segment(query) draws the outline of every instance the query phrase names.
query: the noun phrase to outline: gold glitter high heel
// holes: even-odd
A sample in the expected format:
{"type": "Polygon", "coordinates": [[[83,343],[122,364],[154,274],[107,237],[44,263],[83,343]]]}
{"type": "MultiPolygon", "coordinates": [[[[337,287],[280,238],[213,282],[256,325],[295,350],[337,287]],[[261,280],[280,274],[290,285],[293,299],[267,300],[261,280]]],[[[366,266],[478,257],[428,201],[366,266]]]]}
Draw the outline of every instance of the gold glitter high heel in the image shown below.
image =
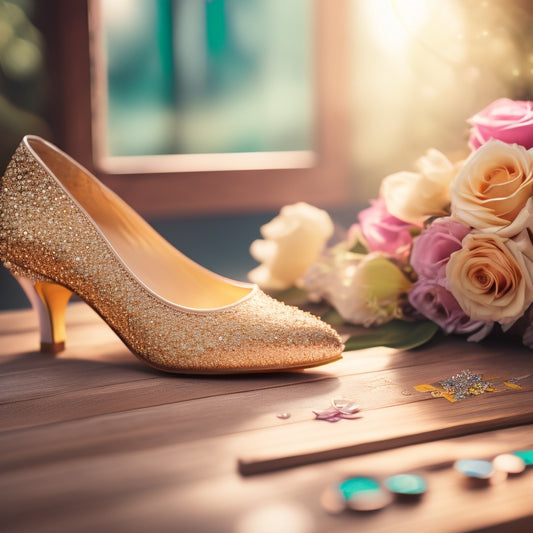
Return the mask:
{"type": "Polygon", "coordinates": [[[201,267],[175,249],[119,198],[70,157],[39,137],[26,136],[17,149],[2,179],[0,194],[0,259],[19,281],[39,315],[42,351],[58,352],[65,347],[65,308],[73,292],[93,308],[117,334],[133,353],[150,366],[169,372],[206,373],[258,372],[317,366],[339,359],[343,349],[342,341],[334,330],[314,316],[270,298],[256,286],[223,278],[201,267]]]}

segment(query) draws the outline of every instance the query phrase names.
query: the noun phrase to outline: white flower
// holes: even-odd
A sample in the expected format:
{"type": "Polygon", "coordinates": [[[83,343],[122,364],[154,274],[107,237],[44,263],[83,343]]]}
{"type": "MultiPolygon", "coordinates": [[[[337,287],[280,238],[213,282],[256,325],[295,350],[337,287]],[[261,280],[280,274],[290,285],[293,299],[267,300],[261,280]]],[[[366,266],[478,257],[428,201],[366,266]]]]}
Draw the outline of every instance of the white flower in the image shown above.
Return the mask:
{"type": "Polygon", "coordinates": [[[449,161],[446,156],[436,149],[429,149],[425,155],[417,160],[415,164],[418,172],[400,172],[390,175],[384,179],[381,185],[380,194],[384,199],[388,211],[394,216],[404,221],[421,227],[427,218],[433,216],[443,216],[449,214],[450,194],[450,185],[456,175],[457,167],[449,161]]]}
{"type": "Polygon", "coordinates": [[[317,260],[328,239],[332,236],[334,229],[333,223],[327,212],[303,202],[285,206],[281,209],[280,214],[268,223],[262,226],[260,230],[264,240],[257,240],[251,243],[250,253],[261,265],[249,272],[248,276],[250,280],[265,289],[280,290],[286,289],[296,284],[313,262],[317,260]]]}
{"type": "Polygon", "coordinates": [[[368,327],[383,324],[393,319],[402,317],[402,302],[412,285],[398,266],[381,253],[359,254],[347,251],[340,244],[326,254],[308,270],[303,283],[304,288],[309,291],[309,298],[316,301],[323,299],[329,302],[347,322],[368,327]]]}

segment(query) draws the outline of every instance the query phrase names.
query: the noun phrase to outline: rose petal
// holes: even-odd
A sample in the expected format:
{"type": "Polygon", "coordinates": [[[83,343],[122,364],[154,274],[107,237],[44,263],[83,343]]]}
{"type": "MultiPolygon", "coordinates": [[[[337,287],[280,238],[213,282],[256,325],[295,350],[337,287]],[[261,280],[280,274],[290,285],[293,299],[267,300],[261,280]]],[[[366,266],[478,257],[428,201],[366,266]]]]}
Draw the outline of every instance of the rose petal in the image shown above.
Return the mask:
{"type": "Polygon", "coordinates": [[[451,186],[452,217],[475,229],[489,233],[496,232],[512,237],[531,222],[526,204],[533,194],[533,153],[518,145],[509,145],[497,140],[489,140],[472,154],[457,175],[451,186]],[[526,208],[524,215],[518,215],[526,208]]]}
{"type": "Polygon", "coordinates": [[[520,249],[523,245],[495,234],[481,233],[471,233],[463,239],[463,248],[452,254],[446,270],[450,290],[465,313],[473,320],[496,321],[505,326],[510,326],[523,315],[525,311],[533,302],[533,263],[520,249]]]}
{"type": "Polygon", "coordinates": [[[332,423],[340,421],[342,418],[343,417],[336,415],[338,416],[329,417],[321,420],[324,420],[332,423]]]}
{"type": "Polygon", "coordinates": [[[358,413],[345,413],[339,412],[339,414],[338,416],[344,419],[358,419],[363,417],[358,413]]]}
{"type": "Polygon", "coordinates": [[[354,402],[354,401],[350,399],[340,398],[335,398],[331,400],[332,406],[342,414],[351,414],[356,413],[360,409],[359,405],[354,402]]]}
{"type": "Polygon", "coordinates": [[[315,415],[317,419],[326,419],[330,417],[338,416],[339,412],[338,410],[332,407],[329,407],[329,408],[321,410],[312,410],[315,415]]]}
{"type": "Polygon", "coordinates": [[[516,143],[528,148],[533,147],[533,102],[527,101],[516,101],[505,98],[501,98],[496,100],[467,121],[471,126],[469,144],[474,151],[491,139],[497,139],[510,144],[516,143]]]}

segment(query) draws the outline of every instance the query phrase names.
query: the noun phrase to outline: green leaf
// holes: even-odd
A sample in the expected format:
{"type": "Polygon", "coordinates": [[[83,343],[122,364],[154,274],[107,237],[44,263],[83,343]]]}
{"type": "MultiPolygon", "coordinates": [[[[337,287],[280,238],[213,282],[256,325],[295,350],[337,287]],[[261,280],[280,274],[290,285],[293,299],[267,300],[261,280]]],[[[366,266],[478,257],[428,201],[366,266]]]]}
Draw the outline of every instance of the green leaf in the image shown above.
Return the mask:
{"type": "Polygon", "coordinates": [[[321,319],[333,327],[338,327],[346,324],[346,322],[338,312],[338,311],[334,309],[330,309],[320,317],[321,319]]]}
{"type": "Polygon", "coordinates": [[[353,253],[366,255],[367,253],[368,255],[368,250],[364,244],[359,240],[356,243],[349,251],[353,253]]]}
{"type": "Polygon", "coordinates": [[[382,346],[394,348],[401,350],[409,350],[424,344],[430,340],[439,330],[439,327],[434,323],[430,321],[416,322],[408,322],[400,320],[393,320],[381,326],[370,328],[367,330],[351,337],[345,342],[346,351],[364,349],[378,346],[382,346]]]}
{"type": "Polygon", "coordinates": [[[297,306],[301,306],[305,305],[308,301],[308,293],[303,289],[298,288],[294,286],[288,289],[277,291],[269,291],[269,295],[276,299],[281,301],[289,305],[297,306]]]}

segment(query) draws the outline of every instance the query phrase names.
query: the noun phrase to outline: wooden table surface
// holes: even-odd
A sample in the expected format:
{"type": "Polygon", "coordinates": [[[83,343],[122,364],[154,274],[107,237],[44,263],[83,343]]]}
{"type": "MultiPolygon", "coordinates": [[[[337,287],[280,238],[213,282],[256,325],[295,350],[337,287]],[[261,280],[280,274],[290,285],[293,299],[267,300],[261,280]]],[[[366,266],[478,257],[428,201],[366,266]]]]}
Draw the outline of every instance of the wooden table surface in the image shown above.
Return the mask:
{"type": "Polygon", "coordinates": [[[341,361],[307,371],[245,376],[195,377],[160,373],[140,363],[90,309],[81,303],[70,304],[67,317],[67,350],[54,358],[37,353],[37,320],[31,310],[0,312],[0,530],[4,532],[68,533],[87,532],[170,532],[303,533],[365,531],[533,531],[533,467],[493,485],[473,486],[452,467],[455,460],[466,458],[491,459],[500,453],[533,448],[533,378],[533,352],[500,339],[480,345],[449,337],[409,352],[380,348],[346,353],[341,361]],[[324,489],[352,475],[368,475],[382,479],[395,473],[422,473],[429,491],[419,501],[395,501],[380,511],[329,513],[320,505],[324,489]],[[497,390],[453,403],[413,389],[416,385],[436,383],[465,369],[472,370],[495,382],[497,390]],[[327,407],[334,396],[352,398],[361,405],[360,418],[332,423],[315,419],[312,410],[327,407]],[[519,390],[503,384],[504,379],[522,377],[519,390]],[[279,413],[290,413],[290,418],[278,418],[279,413]]]}

